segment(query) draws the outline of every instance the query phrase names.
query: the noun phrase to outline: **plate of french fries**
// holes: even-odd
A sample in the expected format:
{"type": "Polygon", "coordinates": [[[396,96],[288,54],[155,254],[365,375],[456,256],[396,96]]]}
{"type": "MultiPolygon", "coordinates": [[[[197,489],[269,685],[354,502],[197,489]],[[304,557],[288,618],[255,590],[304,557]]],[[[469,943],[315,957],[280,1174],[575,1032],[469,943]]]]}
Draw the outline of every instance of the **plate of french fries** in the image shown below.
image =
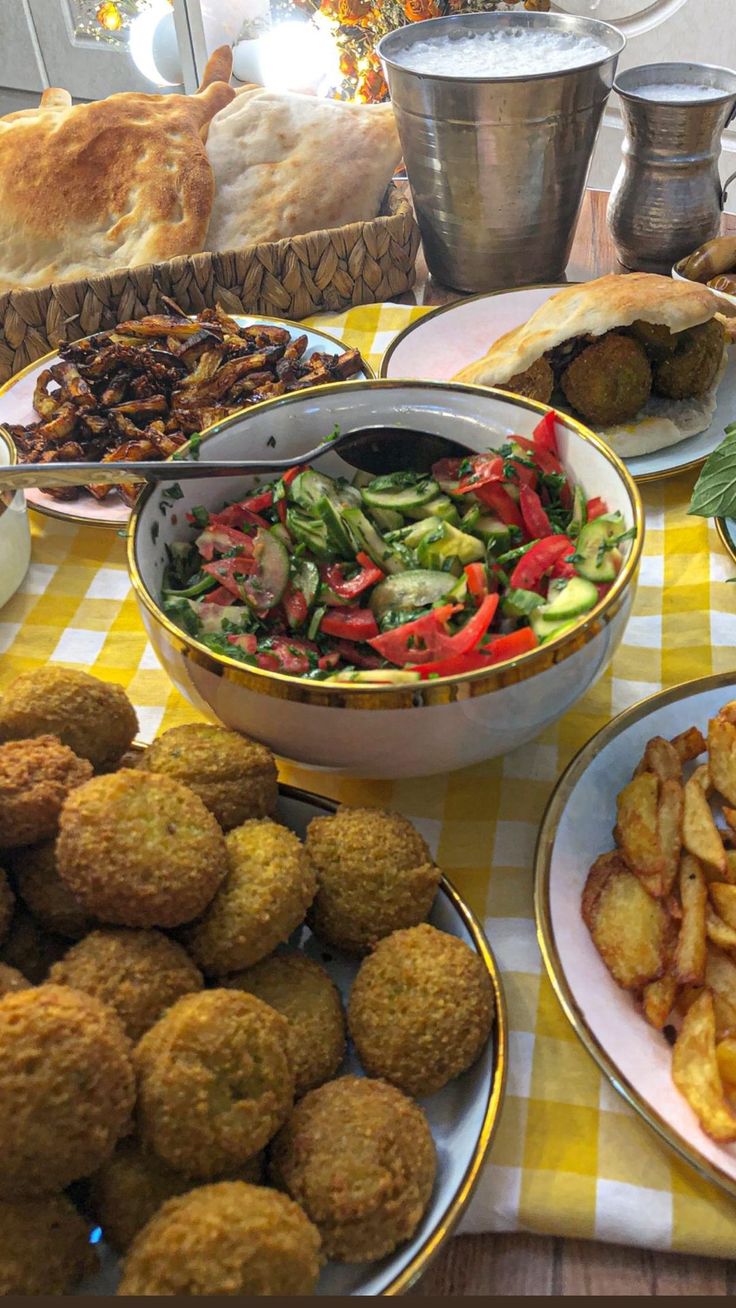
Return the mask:
{"type": "Polygon", "coordinates": [[[736,1195],[736,673],[707,677],[660,693],[617,716],[588,743],[564,772],[551,799],[540,830],[535,863],[535,904],[540,945],[552,983],[576,1032],[615,1087],[667,1141],[700,1170],[736,1195]]]}
{"type": "MultiPolygon", "coordinates": [[[[161,311],[64,345],[17,374],[0,389],[0,424],[15,443],[19,462],[106,462],[165,459],[173,456],[186,441],[242,409],[286,393],[333,382],[373,375],[356,350],[347,347],[337,338],[290,321],[249,315],[229,315],[219,307],[185,316],[174,302],[162,296],[161,311]]],[[[139,487],[92,485],[87,487],[25,492],[29,507],[66,520],[112,526],[125,525],[139,487]]]]}

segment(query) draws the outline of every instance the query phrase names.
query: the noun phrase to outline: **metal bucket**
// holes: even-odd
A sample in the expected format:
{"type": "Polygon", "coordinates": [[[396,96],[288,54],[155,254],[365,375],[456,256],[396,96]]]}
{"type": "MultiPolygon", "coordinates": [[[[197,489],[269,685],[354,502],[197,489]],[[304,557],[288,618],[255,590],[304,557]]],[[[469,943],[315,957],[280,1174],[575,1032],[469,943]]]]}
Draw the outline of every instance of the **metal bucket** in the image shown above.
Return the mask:
{"type": "Polygon", "coordinates": [[[547,13],[469,13],[407,25],[382,38],[377,50],[384,64],[429,271],[442,283],[467,292],[559,280],[566,266],[595,141],[625,39],[613,26],[591,19],[547,13]],[[609,52],[598,61],[556,72],[540,72],[531,76],[467,77],[412,71],[400,62],[414,44],[436,36],[455,37],[521,27],[534,32],[562,32],[595,39],[609,52]]]}

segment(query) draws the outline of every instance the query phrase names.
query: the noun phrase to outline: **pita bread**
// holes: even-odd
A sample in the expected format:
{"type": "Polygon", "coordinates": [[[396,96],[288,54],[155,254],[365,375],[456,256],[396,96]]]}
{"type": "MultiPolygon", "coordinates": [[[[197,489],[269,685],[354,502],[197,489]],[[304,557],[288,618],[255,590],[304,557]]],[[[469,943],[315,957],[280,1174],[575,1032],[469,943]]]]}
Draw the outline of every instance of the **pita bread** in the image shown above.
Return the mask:
{"type": "MultiPolygon", "coordinates": [[[[502,336],[481,359],[459,372],[454,381],[499,387],[526,370],[544,354],[576,336],[599,336],[638,320],[667,326],[675,334],[711,320],[719,308],[719,301],[706,286],[646,273],[612,274],[584,284],[568,286],[550,298],[521,326],[502,336]]],[[[653,395],[631,422],[597,430],[615,452],[626,458],[653,452],[708,429],[716,407],[716,389],[724,373],[728,358],[726,349],[715,383],[704,396],[677,401],[653,395]]]]}
{"type": "Polygon", "coordinates": [[[209,250],[226,251],[373,218],[379,213],[381,202],[402,153],[390,104],[365,106],[248,86],[211,123],[206,149],[215,176],[216,192],[206,245],[209,250]]]}
{"type": "MultiPolygon", "coordinates": [[[[89,104],[72,105],[65,93],[56,88],[45,91],[38,109],[19,111],[0,120],[0,292],[17,287],[34,288],[54,282],[80,279],[197,252],[203,248],[214,194],[214,182],[201,134],[213,116],[233,98],[235,92],[224,81],[210,80],[207,72],[202,90],[192,96],[123,93],[89,104]]],[[[226,66],[216,52],[217,67],[226,66]]]]}

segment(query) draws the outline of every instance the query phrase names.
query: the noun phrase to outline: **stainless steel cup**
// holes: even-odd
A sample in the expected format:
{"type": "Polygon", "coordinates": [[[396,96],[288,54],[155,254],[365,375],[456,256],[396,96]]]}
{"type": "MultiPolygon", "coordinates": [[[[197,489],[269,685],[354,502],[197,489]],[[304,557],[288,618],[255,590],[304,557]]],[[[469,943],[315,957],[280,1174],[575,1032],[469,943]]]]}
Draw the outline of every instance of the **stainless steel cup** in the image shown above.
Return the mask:
{"type": "Polygon", "coordinates": [[[407,25],[384,37],[378,46],[390,91],[429,271],[442,283],[466,291],[481,291],[559,279],[567,263],[593,148],[625,38],[611,25],[592,19],[538,12],[470,13],[407,25]],[[439,36],[453,38],[510,28],[571,33],[596,40],[609,52],[597,62],[560,71],[513,77],[465,77],[418,73],[404,66],[402,59],[415,43],[439,36]]]}

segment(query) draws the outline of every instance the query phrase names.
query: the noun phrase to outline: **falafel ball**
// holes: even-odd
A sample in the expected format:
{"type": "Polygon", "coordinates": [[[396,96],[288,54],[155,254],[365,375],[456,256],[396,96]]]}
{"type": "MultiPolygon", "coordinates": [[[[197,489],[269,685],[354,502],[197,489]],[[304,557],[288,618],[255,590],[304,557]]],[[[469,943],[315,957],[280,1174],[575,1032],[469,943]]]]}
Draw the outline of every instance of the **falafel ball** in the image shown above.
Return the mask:
{"type": "Polygon", "coordinates": [[[678,334],[676,351],[657,365],[654,374],[654,389],[660,395],[677,400],[701,396],[712,387],[722,362],[725,342],[725,329],[718,319],[714,318],[705,323],[678,334]]]}
{"type": "Polygon", "coordinates": [[[183,1196],[169,1200],[137,1236],[124,1263],[118,1296],[190,1295],[195,1296],[300,1296],[313,1294],[320,1268],[320,1235],[299,1206],[285,1196],[267,1188],[234,1181],[200,1187],[183,1196]]]}
{"type": "Polygon", "coordinates": [[[511,378],[498,388],[504,391],[509,392],[547,404],[551,399],[555,383],[553,370],[547,359],[543,355],[527,369],[511,378]]]}
{"type": "Polygon", "coordinates": [[[129,1039],[135,1043],[179,997],[203,989],[203,976],[181,946],[156,930],[119,928],[94,930],[67,952],[63,959],[52,965],[49,980],[91,994],[116,1012],[129,1039]]]}
{"type": "Polygon", "coordinates": [[[0,998],[7,994],[16,992],[32,988],[31,982],[27,980],[19,970],[0,962],[0,998]]]}
{"type": "Polygon", "coordinates": [[[58,870],[64,882],[86,910],[101,921],[118,925],[175,927],[192,920],[205,910],[225,874],[227,863],[224,837],[217,823],[197,794],[167,776],[123,770],[94,778],[71,794],[63,809],[56,851],[58,870]]]}
{"type": "Polygon", "coordinates": [[[137,715],[123,688],[117,684],[104,682],[80,670],[49,665],[34,671],[23,673],[10,684],[0,700],[0,741],[27,739],[48,734],[54,735],[80,758],[87,759],[96,770],[113,765],[129,747],[138,730],[137,715]]]}
{"type": "Polygon", "coordinates": [[[42,983],[48,975],[50,966],[62,956],[68,947],[68,940],[42,931],[35,919],[22,907],[18,906],[15,911],[9,933],[0,951],[0,962],[19,971],[23,975],[34,985],[42,983]]]}
{"type": "Polygon", "coordinates": [[[0,1201],[0,1296],[15,1295],[29,1297],[52,1295],[67,1295],[82,1278],[93,1273],[97,1267],[97,1258],[89,1243],[87,1225],[67,1197],[61,1194],[42,1198],[10,1202],[0,1201]]]}
{"type": "Polygon", "coordinates": [[[180,998],[143,1037],[133,1053],[138,1076],[138,1124],[143,1144],[174,1168],[192,1177],[209,1178],[238,1169],[267,1144],[286,1118],[293,1103],[294,1079],[288,1052],[289,1030],[287,1020],[254,996],[233,990],[216,989],[180,998]]]}
{"type": "Polygon", "coordinates": [[[339,992],[326,971],[306,955],[295,951],[290,951],[267,958],[248,970],[228,979],[226,987],[244,990],[253,994],[284,1016],[289,1024],[288,1046],[295,1077],[295,1097],[300,1097],[308,1091],[334,1077],[345,1055],[345,1021],[339,992]]]}
{"type": "Polygon", "coordinates": [[[278,796],[277,771],[274,757],[266,747],[237,733],[218,726],[197,723],[175,727],[163,733],[144,753],[138,765],[141,769],[170,776],[190,787],[213,813],[223,830],[228,831],[253,818],[269,817],[274,814],[278,796]]]}
{"type": "Polygon", "coordinates": [[[642,345],[650,359],[657,361],[665,358],[674,353],[678,343],[678,333],[672,333],[668,327],[663,324],[649,322],[641,320],[635,320],[628,329],[631,335],[642,345]]]}
{"type": "Polygon", "coordinates": [[[208,975],[221,976],[249,967],[268,955],[302,923],[316,892],[316,878],[313,866],[297,836],[285,827],[265,818],[251,820],[229,832],[226,838],[228,874],[204,915],[186,934],[186,944],[195,959],[208,975]]]}
{"type": "Polygon", "coordinates": [[[652,372],[645,350],[633,337],[611,332],[597,340],[576,356],[561,376],[560,384],[567,400],[583,417],[598,425],[605,426],[626,421],[634,417],[649,399],[652,386],[652,372]]]}
{"type": "Polygon", "coordinates": [[[464,941],[426,924],[396,932],[381,942],[360,967],[352,989],[348,1010],[349,1029],[359,1058],[368,1075],[382,1077],[413,1097],[433,1094],[473,1064],[486,1043],[494,1020],[493,992],[481,958],[464,941]]]}
{"type": "Polygon", "coordinates": [[[77,899],[62,880],[58,872],[54,840],[16,850],[11,861],[20,898],[34,918],[44,930],[69,939],[79,939],[92,929],[94,919],[86,913],[77,899]]]}
{"type": "Polygon", "coordinates": [[[319,1229],[326,1256],[344,1262],[366,1262],[386,1256],[412,1235],[423,1215],[432,1191],[436,1170],[435,1147],[425,1115],[418,1106],[387,1082],[347,1075],[317,1088],[301,1099],[271,1148],[271,1169],[274,1182],[296,1200],[319,1229]]]}
{"type": "Polygon", "coordinates": [[[5,941],[9,933],[15,905],[15,897],[11,889],[7,874],[0,867],[0,944],[5,941]]]}
{"type": "Polygon", "coordinates": [[[129,1128],[135,1093],[130,1045],[115,1014],[89,995],[52,984],[7,995],[0,1000],[0,1194],[6,1197],[31,1197],[51,1193],[96,1170],[112,1152],[119,1137],[129,1128]]]}
{"type": "MultiPolygon", "coordinates": [[[[104,1231],[106,1242],[120,1254],[126,1251],[139,1231],[147,1224],[166,1200],[188,1192],[196,1183],[170,1167],[151,1152],[143,1150],[136,1140],[122,1140],[112,1156],[90,1181],[91,1209],[104,1231]]],[[[263,1172],[263,1154],[258,1154],[243,1166],[237,1178],[255,1184],[261,1183],[263,1172]]]]}
{"type": "Polygon", "coordinates": [[[415,827],[400,814],[371,809],[341,807],[336,814],[312,819],[307,830],[306,849],[317,870],[318,889],[308,920],[316,935],[335,947],[354,954],[365,954],[377,941],[397,929],[412,926],[424,920],[430,911],[442,873],[433,862],[427,845],[415,827]]]}
{"type": "Polygon", "coordinates": [[[13,848],[53,837],[56,833],[63,804],[68,795],[92,776],[91,763],[77,756],[54,736],[43,735],[31,740],[14,740],[0,745],[0,848],[13,848]]]}

